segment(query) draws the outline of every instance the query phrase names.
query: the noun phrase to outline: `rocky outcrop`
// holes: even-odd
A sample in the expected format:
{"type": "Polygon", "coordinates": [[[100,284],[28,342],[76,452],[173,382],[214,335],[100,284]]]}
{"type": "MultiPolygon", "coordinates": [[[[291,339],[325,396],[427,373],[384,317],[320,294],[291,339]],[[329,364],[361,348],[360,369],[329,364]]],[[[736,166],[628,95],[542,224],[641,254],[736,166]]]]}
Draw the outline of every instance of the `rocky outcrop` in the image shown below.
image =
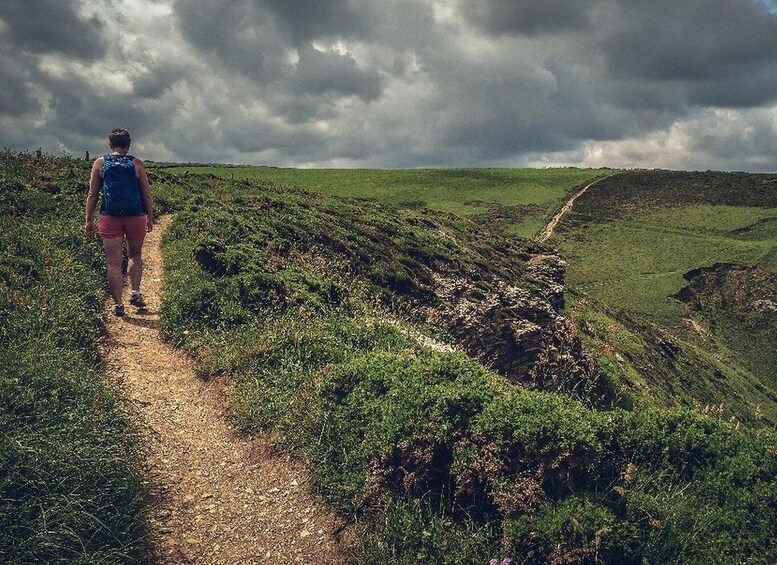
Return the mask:
{"type": "Polygon", "coordinates": [[[559,256],[547,253],[529,255],[525,267],[526,277],[518,283],[495,278],[486,282],[465,276],[460,272],[431,271],[430,276],[434,283],[434,293],[440,301],[437,305],[423,309],[427,321],[443,327],[451,334],[461,348],[516,384],[558,391],[581,392],[587,397],[595,388],[597,397],[602,395],[598,370],[590,357],[584,351],[573,325],[567,322],[563,314],[564,304],[564,279],[566,264],[559,256]]]}
{"type": "Polygon", "coordinates": [[[490,288],[485,290],[474,281],[455,273],[434,272],[432,276],[435,283],[435,293],[440,300],[440,305],[428,309],[426,313],[429,321],[444,327],[450,332],[462,348],[499,372],[515,380],[527,377],[555,324],[559,314],[546,299],[538,293],[500,281],[494,281],[490,288]]]}

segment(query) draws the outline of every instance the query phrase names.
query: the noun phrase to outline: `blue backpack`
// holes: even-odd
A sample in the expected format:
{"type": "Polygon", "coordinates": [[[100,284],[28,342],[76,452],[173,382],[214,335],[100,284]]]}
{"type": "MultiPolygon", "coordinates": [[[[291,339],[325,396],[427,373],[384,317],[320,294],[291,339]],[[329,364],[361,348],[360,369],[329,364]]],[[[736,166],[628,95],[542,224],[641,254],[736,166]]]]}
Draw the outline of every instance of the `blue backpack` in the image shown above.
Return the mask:
{"type": "Polygon", "coordinates": [[[140,188],[135,169],[134,157],[130,155],[116,155],[104,154],[101,212],[113,216],[136,216],[146,213],[145,204],[141,194],[140,188]]]}

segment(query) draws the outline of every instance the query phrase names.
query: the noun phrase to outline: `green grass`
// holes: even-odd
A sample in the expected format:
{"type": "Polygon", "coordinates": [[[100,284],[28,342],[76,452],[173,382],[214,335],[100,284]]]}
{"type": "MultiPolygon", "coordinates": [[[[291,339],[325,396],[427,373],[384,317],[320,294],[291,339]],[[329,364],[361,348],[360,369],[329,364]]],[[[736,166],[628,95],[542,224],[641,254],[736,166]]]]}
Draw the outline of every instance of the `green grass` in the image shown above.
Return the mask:
{"type": "MultiPolygon", "coordinates": [[[[668,335],[662,328],[622,313],[617,313],[606,305],[583,295],[573,295],[568,302],[568,313],[577,323],[587,350],[592,352],[599,365],[613,380],[622,398],[621,403],[639,409],[657,406],[675,406],[721,408],[726,418],[732,417],[749,425],[774,427],[777,422],[777,391],[768,384],[767,373],[750,370],[743,361],[741,352],[732,350],[719,340],[682,340],[668,335]],[[680,347],[679,351],[671,356],[662,346],[668,339],[680,347]]],[[[754,346],[761,348],[761,357],[771,354],[772,349],[768,347],[769,332],[764,332],[764,339],[750,339],[754,346]]]]}
{"type": "Polygon", "coordinates": [[[569,264],[567,279],[569,285],[581,290],[619,310],[642,315],[673,329],[679,328],[685,309],[670,297],[686,285],[683,274],[697,267],[720,262],[732,262],[750,265],[760,264],[777,243],[777,209],[727,206],[690,205],[683,207],[636,212],[605,223],[591,223],[561,232],[553,240],[569,264]]]}
{"type": "MultiPolygon", "coordinates": [[[[657,409],[646,403],[635,410],[597,410],[569,396],[518,388],[465,354],[430,350],[412,339],[414,307],[435,305],[423,275],[423,264],[442,261],[454,274],[481,273],[523,285],[521,252],[533,244],[510,242],[449,215],[310,194],[282,187],[190,175],[179,180],[160,173],[161,201],[179,213],[164,238],[167,291],[161,314],[164,336],[198,356],[200,373],[228,378],[233,419],[246,433],[271,429],[285,447],[307,462],[316,488],[357,527],[353,559],[361,563],[482,563],[507,557],[527,563],[567,562],[654,563],[769,562],[777,558],[777,467],[774,432],[737,427],[718,416],[687,409],[657,409]]],[[[646,333],[619,331],[615,337],[625,350],[641,351],[646,333]]],[[[654,365],[651,385],[662,381],[661,367],[654,365]]],[[[607,324],[605,317],[592,318],[590,323],[607,324]]]]}
{"type": "Polygon", "coordinates": [[[263,167],[182,166],[159,169],[180,174],[211,174],[227,179],[241,180],[246,179],[286,186],[293,186],[337,196],[372,199],[403,207],[426,207],[463,216],[473,216],[496,227],[506,235],[516,235],[529,238],[535,235],[574,189],[611,172],[606,170],[566,168],[546,169],[423,169],[401,170],[346,169],[302,169],[263,167]]]}
{"type": "Polygon", "coordinates": [[[139,478],[138,441],[117,389],[102,380],[99,347],[103,330],[101,313],[105,289],[101,249],[96,241],[86,241],[81,233],[88,164],[71,159],[0,152],[0,248],[4,249],[0,261],[0,562],[9,563],[143,563],[148,557],[142,508],[143,491],[139,478]]]}
{"type": "Polygon", "coordinates": [[[777,399],[772,389],[777,375],[772,358],[774,317],[767,311],[758,319],[749,315],[758,299],[773,299],[774,264],[777,246],[777,178],[773,175],[631,171],[604,180],[576,201],[573,211],[563,219],[550,243],[556,245],[569,265],[566,282],[574,295],[584,294],[592,300],[570,310],[573,315],[594,324],[596,310],[608,321],[588,342],[611,375],[633,392],[632,401],[639,395],[663,405],[723,404],[727,413],[751,424],[777,424],[777,399]],[[721,264],[705,286],[698,286],[693,304],[683,304],[673,297],[690,283],[683,275],[701,267],[706,267],[721,264]],[[735,282],[726,282],[733,276],[725,263],[754,267],[737,273],[735,282]],[[669,341],[679,347],[678,355],[668,356],[661,343],[669,341]],[[737,287],[753,290],[745,297],[735,298],[737,287]],[[618,335],[631,335],[629,343],[618,343],[618,335]],[[703,329],[700,334],[690,322],[690,316],[703,329]],[[604,326],[621,328],[618,332],[603,330],[604,326]]]}

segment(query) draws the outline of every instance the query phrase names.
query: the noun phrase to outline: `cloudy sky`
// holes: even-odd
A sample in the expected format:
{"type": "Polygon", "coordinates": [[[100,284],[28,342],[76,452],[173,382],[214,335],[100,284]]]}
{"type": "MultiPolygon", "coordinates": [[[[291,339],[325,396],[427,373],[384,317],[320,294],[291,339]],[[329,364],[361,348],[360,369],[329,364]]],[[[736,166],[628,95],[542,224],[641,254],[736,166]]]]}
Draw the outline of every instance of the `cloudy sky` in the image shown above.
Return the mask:
{"type": "Polygon", "coordinates": [[[121,124],[133,132],[133,151],[144,159],[326,167],[520,166],[567,165],[777,171],[777,6],[773,0],[150,0],[0,0],[0,146],[99,154],[108,129],[121,124]]]}

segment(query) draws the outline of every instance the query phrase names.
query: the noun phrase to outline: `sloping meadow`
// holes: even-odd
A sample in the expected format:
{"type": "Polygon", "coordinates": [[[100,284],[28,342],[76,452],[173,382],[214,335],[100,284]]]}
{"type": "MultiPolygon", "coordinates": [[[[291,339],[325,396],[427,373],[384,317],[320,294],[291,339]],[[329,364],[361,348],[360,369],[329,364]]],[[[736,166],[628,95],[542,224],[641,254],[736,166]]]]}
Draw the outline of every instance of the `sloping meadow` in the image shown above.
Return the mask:
{"type": "Polygon", "coordinates": [[[569,313],[586,327],[599,361],[637,403],[645,401],[665,405],[715,405],[747,425],[773,427],[777,424],[777,369],[774,342],[777,329],[777,308],[775,304],[777,241],[777,174],[636,170],[626,171],[603,180],[576,200],[573,209],[560,223],[553,240],[569,263],[568,284],[581,298],[575,305],[570,301],[569,313]]]}
{"type": "MultiPolygon", "coordinates": [[[[508,284],[547,301],[546,291],[527,263],[548,250],[526,240],[503,241],[467,220],[422,209],[409,210],[244,181],[156,173],[152,178],[159,207],[177,215],[164,237],[166,289],[162,311],[162,328],[165,338],[197,355],[202,378],[226,377],[234,422],[246,433],[267,430],[308,464],[316,488],[354,524],[353,559],[365,563],[482,563],[507,557],[525,563],[654,563],[771,562],[777,558],[777,437],[773,431],[746,429],[693,411],[648,409],[632,412],[613,407],[604,384],[585,381],[593,374],[574,373],[577,385],[543,390],[542,383],[557,383],[570,365],[537,361],[530,378],[505,378],[474,357],[439,345],[460,340],[453,326],[437,322],[428,312],[450,308],[435,290],[435,272],[475,281],[484,296],[508,284]]],[[[572,347],[566,357],[585,355],[572,347]]],[[[550,314],[543,323],[558,323],[550,314]]]]}
{"type": "Polygon", "coordinates": [[[147,554],[138,466],[138,443],[116,390],[101,380],[98,344],[102,334],[102,304],[105,291],[104,270],[99,243],[83,238],[83,209],[89,165],[77,160],[2,151],[0,155],[0,373],[0,563],[144,563],[147,554]]]}

